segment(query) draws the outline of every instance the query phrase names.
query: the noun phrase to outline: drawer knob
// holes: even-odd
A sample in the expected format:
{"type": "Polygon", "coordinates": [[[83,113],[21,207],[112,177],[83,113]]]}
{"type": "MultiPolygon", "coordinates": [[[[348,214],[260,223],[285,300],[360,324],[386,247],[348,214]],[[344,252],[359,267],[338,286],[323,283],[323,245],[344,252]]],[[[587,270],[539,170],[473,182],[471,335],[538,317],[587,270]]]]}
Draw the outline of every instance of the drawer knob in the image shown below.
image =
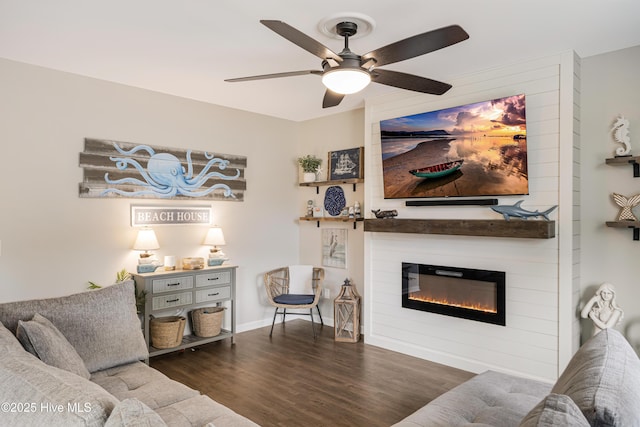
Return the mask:
{"type": "Polygon", "coordinates": [[[217,293],[209,294],[207,295],[209,296],[215,296],[219,295],[219,292],[215,292],[217,293]]]}
{"type": "Polygon", "coordinates": [[[217,280],[220,278],[218,277],[211,277],[207,279],[210,281],[213,280],[217,280]]]}
{"type": "Polygon", "coordinates": [[[166,300],[167,303],[172,302],[176,302],[180,300],[177,298],[176,299],[168,300],[166,300]]]}
{"type": "Polygon", "coordinates": [[[178,283],[170,283],[166,285],[168,286],[176,286],[180,285],[179,281],[178,283]]]}

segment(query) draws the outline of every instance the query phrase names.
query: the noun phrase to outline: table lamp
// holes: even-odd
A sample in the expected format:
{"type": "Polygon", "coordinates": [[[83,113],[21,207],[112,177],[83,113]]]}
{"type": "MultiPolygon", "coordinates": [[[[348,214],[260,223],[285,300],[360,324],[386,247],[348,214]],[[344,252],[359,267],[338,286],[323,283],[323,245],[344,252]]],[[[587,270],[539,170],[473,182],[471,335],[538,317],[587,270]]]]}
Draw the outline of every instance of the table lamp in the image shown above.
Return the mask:
{"type": "Polygon", "coordinates": [[[160,264],[151,251],[152,250],[159,249],[159,244],[154,231],[148,227],[144,227],[138,231],[137,237],[132,248],[135,250],[144,251],[138,260],[137,273],[153,272],[160,264]]]}
{"type": "Polygon", "coordinates": [[[219,247],[217,246],[226,244],[222,230],[219,226],[212,226],[208,231],[203,243],[204,245],[213,246],[210,250],[208,261],[208,266],[215,266],[220,265],[226,260],[225,255],[219,247]]]}

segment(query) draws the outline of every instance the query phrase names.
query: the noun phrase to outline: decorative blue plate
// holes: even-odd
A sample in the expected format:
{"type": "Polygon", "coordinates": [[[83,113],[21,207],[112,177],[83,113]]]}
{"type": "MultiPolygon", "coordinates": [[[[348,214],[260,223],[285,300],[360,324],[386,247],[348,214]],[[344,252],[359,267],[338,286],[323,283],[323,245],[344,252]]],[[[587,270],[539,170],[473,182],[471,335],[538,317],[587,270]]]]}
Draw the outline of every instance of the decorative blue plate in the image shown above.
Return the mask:
{"type": "Polygon", "coordinates": [[[324,207],[327,212],[332,216],[338,216],[346,205],[346,201],[345,197],[344,192],[340,186],[332,186],[327,188],[325,195],[324,202],[324,207]]]}

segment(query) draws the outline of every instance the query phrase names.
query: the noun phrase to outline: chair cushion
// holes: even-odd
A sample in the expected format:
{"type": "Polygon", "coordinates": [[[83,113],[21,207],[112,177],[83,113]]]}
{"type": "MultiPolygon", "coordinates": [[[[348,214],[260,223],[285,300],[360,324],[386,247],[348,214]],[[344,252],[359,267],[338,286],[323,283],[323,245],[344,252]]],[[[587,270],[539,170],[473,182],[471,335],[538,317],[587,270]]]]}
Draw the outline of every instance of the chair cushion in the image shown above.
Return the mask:
{"type": "Polygon", "coordinates": [[[83,361],[77,352],[65,337],[49,320],[37,313],[36,313],[31,321],[25,321],[19,320],[16,336],[23,345],[25,349],[47,364],[76,374],[88,380],[90,375],[83,361]]]}
{"type": "Polygon", "coordinates": [[[283,294],[274,298],[274,301],[279,304],[294,305],[309,304],[313,303],[315,296],[306,294],[283,294]]]}
{"type": "Polygon", "coordinates": [[[575,354],[553,387],[552,392],[569,396],[581,410],[591,425],[606,426],[640,426],[640,413],[637,409],[640,401],[640,362],[638,356],[620,332],[613,329],[605,329],[588,340],[575,354]]]}
{"type": "Polygon", "coordinates": [[[571,398],[565,395],[551,393],[530,411],[520,423],[519,427],[547,427],[566,426],[589,427],[590,425],[586,418],[571,398]]]}

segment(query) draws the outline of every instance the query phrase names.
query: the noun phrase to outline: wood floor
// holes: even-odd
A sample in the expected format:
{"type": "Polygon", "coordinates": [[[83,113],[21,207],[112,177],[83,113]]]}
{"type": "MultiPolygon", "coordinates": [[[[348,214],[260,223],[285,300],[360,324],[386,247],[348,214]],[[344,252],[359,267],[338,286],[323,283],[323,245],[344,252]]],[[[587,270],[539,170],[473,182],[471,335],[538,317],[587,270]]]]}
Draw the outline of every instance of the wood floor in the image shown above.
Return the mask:
{"type": "Polygon", "coordinates": [[[332,327],[324,326],[317,340],[313,340],[310,323],[304,320],[295,320],[275,327],[273,337],[269,339],[269,327],[237,334],[235,346],[224,340],[199,347],[194,351],[176,352],[152,358],[150,364],[168,376],[198,390],[262,426],[315,426],[389,426],[399,421],[439,395],[472,377],[472,373],[444,366],[365,344],[334,342],[332,327]]]}

